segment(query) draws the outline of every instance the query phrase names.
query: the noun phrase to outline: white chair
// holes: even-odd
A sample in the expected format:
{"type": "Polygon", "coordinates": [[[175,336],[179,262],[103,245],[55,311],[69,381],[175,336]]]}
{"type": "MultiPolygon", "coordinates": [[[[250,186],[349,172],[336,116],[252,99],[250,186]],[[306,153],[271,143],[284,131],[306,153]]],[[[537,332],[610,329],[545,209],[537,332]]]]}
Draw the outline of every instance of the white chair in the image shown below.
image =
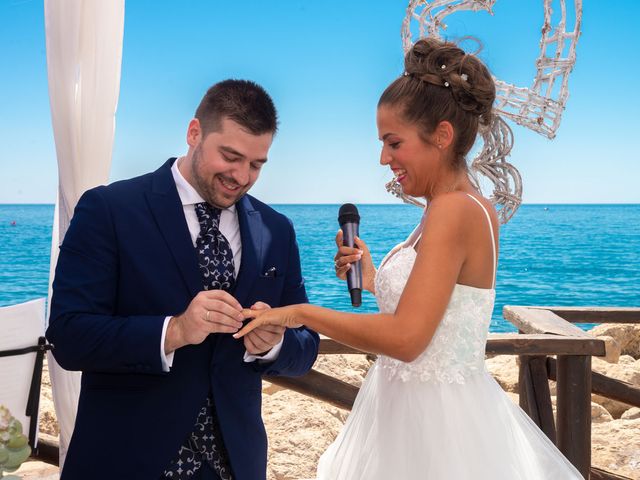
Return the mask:
{"type": "Polygon", "coordinates": [[[45,299],[38,299],[24,303],[0,308],[0,403],[8,408],[13,416],[21,422],[24,434],[28,435],[30,447],[35,450],[37,443],[39,398],[44,355],[45,351],[49,349],[44,336],[45,328],[45,299]]]}

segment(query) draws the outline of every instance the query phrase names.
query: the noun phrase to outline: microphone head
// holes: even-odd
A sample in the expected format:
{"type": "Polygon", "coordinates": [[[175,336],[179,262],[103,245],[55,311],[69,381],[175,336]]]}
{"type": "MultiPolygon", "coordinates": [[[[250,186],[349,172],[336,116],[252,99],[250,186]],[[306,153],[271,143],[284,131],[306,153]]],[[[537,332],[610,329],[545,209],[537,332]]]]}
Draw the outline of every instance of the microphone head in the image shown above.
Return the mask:
{"type": "Polygon", "coordinates": [[[339,210],[338,219],[340,225],[347,223],[359,223],[360,219],[357,207],[350,203],[346,203],[341,206],[339,210]]]}

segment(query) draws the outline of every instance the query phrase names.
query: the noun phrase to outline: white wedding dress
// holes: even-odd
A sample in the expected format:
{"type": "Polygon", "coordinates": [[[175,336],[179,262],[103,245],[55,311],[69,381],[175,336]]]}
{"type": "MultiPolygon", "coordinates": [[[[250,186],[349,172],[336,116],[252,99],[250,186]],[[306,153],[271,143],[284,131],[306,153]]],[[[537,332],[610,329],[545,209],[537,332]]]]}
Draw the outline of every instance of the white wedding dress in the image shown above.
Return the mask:
{"type": "MultiPolygon", "coordinates": [[[[343,429],[319,460],[317,480],[557,480],[584,479],[579,473],[524,412],[510,400],[486,369],[484,364],[485,348],[496,290],[456,284],[444,316],[427,348],[416,360],[407,363],[381,355],[370,369],[343,429]]],[[[415,246],[420,235],[420,225],[407,242],[394,248],[382,262],[375,279],[376,297],[381,313],[394,313],[416,258],[415,246]]],[[[488,220],[489,215],[480,202],[470,195],[483,208],[488,220]]]]}

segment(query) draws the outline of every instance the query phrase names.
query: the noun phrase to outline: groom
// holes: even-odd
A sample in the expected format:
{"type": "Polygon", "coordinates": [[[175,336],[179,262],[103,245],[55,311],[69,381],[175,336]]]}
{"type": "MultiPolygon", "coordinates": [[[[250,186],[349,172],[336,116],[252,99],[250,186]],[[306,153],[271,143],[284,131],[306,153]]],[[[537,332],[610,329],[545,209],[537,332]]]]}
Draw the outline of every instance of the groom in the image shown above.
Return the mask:
{"type": "Polygon", "coordinates": [[[80,200],[60,251],[54,283],[48,339],[54,346],[54,356],[63,368],[84,372],[76,422],[61,480],[135,479],[140,480],[173,479],[260,480],[266,477],[267,440],[261,416],[261,375],[303,375],[317,358],[318,335],[306,329],[263,328],[239,341],[230,336],[242,326],[242,307],[262,308],[307,302],[294,231],[288,219],[247,194],[262,170],[277,127],[276,111],[270,96],[254,82],[228,79],[208,89],[187,129],[188,153],[183,158],[171,159],[153,173],[87,191],[80,200]]]}

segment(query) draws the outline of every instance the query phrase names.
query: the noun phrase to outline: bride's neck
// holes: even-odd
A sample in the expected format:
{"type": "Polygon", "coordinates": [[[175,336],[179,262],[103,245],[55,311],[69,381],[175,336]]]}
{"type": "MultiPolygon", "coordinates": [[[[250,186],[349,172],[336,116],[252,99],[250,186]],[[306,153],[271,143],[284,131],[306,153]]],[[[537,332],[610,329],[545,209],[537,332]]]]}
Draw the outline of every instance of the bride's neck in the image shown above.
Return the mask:
{"type": "Polygon", "coordinates": [[[430,190],[425,196],[427,203],[430,203],[434,199],[440,195],[455,191],[460,191],[466,193],[476,194],[478,193],[469,180],[468,172],[466,171],[452,172],[443,175],[435,182],[430,190]]]}

